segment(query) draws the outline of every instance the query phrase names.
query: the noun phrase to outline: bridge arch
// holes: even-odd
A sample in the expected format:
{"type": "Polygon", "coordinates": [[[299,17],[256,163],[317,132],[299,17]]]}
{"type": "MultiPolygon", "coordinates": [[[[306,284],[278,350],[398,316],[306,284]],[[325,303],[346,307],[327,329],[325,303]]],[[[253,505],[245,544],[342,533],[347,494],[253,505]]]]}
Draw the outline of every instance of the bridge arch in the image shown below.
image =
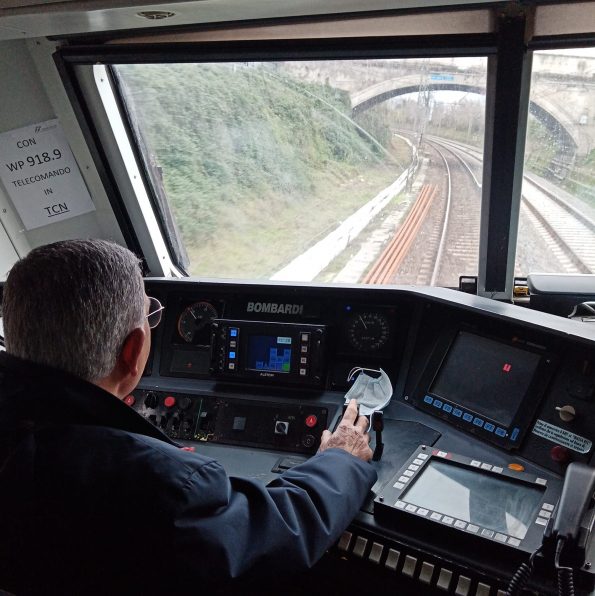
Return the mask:
{"type": "MultiPolygon", "coordinates": [[[[572,133],[568,128],[553,112],[550,106],[545,107],[538,102],[529,101],[529,113],[540,121],[558,142],[556,144],[557,150],[550,166],[551,173],[560,178],[564,178],[575,161],[578,144],[572,133]]],[[[352,115],[354,116],[394,97],[419,92],[419,84],[400,86],[391,81],[392,85],[388,89],[386,84],[374,85],[351,95],[352,101],[352,115]]],[[[426,88],[432,91],[457,91],[485,95],[484,87],[462,83],[451,82],[429,83],[426,88]]]]}

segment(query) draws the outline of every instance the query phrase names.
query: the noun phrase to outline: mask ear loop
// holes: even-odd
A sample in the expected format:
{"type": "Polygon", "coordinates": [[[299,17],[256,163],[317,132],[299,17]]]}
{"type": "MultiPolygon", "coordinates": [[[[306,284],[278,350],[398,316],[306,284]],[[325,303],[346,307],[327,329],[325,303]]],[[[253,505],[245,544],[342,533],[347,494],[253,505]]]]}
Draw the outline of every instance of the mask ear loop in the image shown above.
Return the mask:
{"type": "Polygon", "coordinates": [[[349,382],[353,380],[356,374],[358,374],[365,371],[368,372],[372,372],[382,374],[381,370],[374,369],[362,367],[355,367],[353,368],[352,368],[347,377],[347,381],[349,382]]]}

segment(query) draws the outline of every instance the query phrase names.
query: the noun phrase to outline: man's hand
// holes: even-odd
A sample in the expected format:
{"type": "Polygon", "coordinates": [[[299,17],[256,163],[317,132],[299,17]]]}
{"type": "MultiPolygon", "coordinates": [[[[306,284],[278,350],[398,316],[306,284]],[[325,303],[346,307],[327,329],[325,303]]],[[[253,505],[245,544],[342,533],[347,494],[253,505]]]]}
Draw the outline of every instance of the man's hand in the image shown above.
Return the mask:
{"type": "Polygon", "coordinates": [[[370,438],[367,431],[369,423],[365,416],[358,416],[358,408],[356,399],[352,399],[349,404],[341,421],[334,434],[327,430],[323,431],[319,453],[330,448],[340,448],[365,461],[369,461],[372,457],[373,453],[369,446],[369,442],[370,438]]]}

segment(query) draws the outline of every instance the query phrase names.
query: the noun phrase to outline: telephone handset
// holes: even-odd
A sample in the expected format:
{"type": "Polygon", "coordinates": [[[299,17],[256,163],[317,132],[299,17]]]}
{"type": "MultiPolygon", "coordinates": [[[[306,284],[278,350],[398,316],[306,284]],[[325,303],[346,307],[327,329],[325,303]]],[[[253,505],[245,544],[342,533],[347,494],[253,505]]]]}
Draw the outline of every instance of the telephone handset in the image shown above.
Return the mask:
{"type": "Polygon", "coordinates": [[[536,557],[541,554],[546,562],[555,566],[558,577],[558,594],[562,596],[574,596],[574,571],[583,567],[591,541],[595,517],[595,508],[593,500],[595,488],[595,469],[583,464],[571,463],[567,469],[560,498],[551,518],[544,532],[542,546],[532,554],[527,563],[523,563],[517,570],[510,582],[506,596],[515,596],[521,594],[532,573],[536,557]]]}
{"type": "Polygon", "coordinates": [[[552,553],[560,565],[579,568],[584,564],[595,517],[595,509],[593,505],[593,496],[595,489],[595,469],[583,464],[571,463],[567,469],[560,499],[553,513],[552,518],[545,531],[543,541],[544,551],[552,553]]]}

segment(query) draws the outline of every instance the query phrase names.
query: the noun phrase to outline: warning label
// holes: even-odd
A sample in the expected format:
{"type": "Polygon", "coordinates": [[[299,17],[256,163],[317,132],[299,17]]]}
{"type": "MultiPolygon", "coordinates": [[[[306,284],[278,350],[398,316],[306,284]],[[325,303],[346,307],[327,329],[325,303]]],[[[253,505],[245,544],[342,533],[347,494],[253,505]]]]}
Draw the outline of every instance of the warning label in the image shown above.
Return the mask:
{"type": "Polygon", "coordinates": [[[579,453],[586,454],[591,450],[592,445],[591,441],[574,433],[538,419],[533,429],[533,433],[552,442],[569,448],[579,453]]]}

